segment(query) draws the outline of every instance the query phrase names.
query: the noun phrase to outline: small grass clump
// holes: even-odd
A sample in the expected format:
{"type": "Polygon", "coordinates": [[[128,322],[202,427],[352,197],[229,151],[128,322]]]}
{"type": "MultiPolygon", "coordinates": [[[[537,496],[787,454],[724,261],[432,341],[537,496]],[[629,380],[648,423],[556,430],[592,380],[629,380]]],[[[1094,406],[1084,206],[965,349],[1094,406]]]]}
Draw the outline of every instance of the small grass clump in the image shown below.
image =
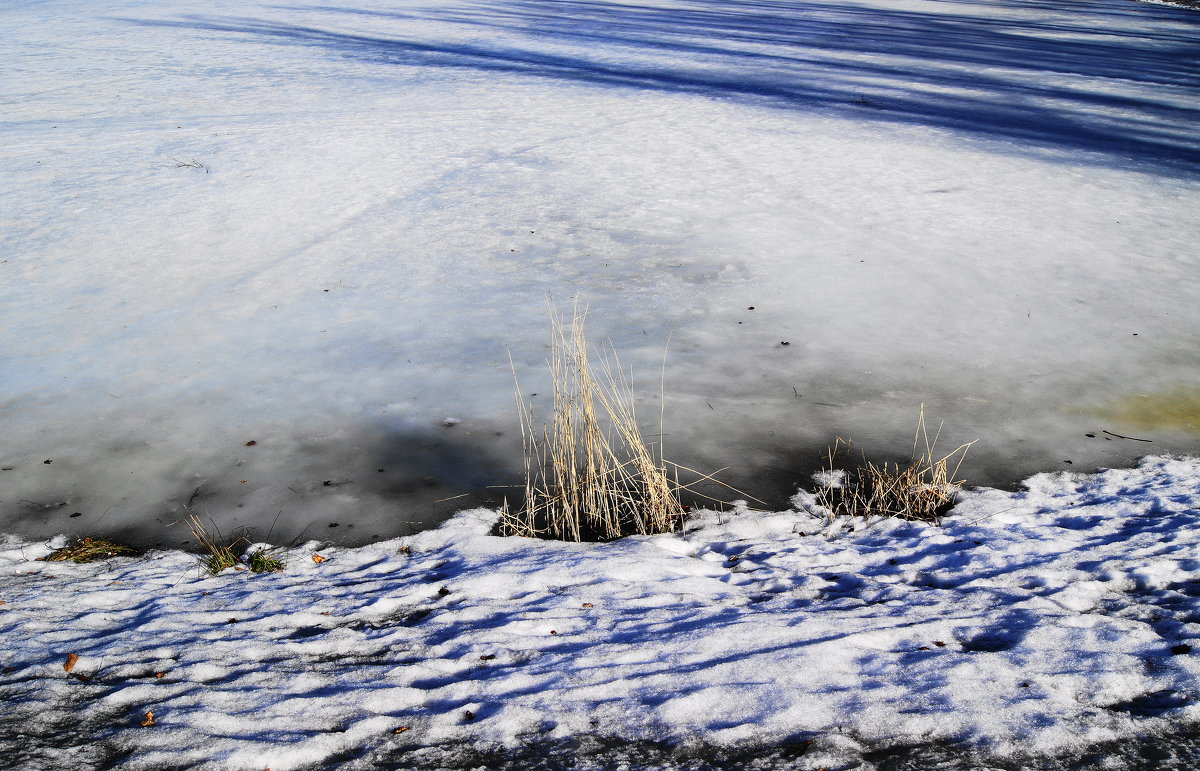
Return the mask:
{"type": "Polygon", "coordinates": [[[247,556],[246,560],[246,564],[252,572],[259,573],[264,573],[279,572],[285,569],[286,564],[284,560],[273,553],[265,549],[256,549],[247,556]]]}
{"type": "Polygon", "coordinates": [[[589,359],[590,348],[584,332],[585,312],[576,307],[568,325],[552,310],[552,344],[549,364],[552,381],[552,422],[535,430],[530,405],[518,396],[526,470],[525,501],[518,511],[503,510],[499,531],[504,535],[541,536],[562,540],[611,539],[627,535],[676,531],[686,512],[678,497],[680,485],[668,475],[660,444],[655,449],[646,443],[637,424],[631,381],[606,355],[594,369],[589,359]]]}
{"type": "Polygon", "coordinates": [[[41,559],[43,561],[70,561],[81,564],[94,562],[119,556],[139,556],[142,552],[129,546],[116,543],[107,539],[83,537],[71,544],[55,549],[52,553],[41,559]]]}
{"type": "Polygon", "coordinates": [[[201,565],[210,575],[215,575],[226,569],[241,564],[235,549],[244,539],[239,537],[227,542],[218,531],[215,536],[211,533],[199,518],[189,512],[188,519],[191,531],[206,552],[201,558],[201,565]]]}
{"type": "Polygon", "coordinates": [[[850,443],[839,437],[828,453],[828,465],[823,474],[823,485],[816,493],[817,502],[828,510],[831,516],[880,516],[939,523],[943,514],[952,506],[965,481],[954,479],[971,443],[964,444],[944,456],[935,457],[935,448],[940,429],[931,441],[927,434],[922,404],[915,436],[912,456],[906,464],[890,463],[875,464],[864,457],[861,465],[848,471],[835,468],[837,459],[848,453],[850,443]],[[917,453],[923,439],[924,451],[917,453]]]}

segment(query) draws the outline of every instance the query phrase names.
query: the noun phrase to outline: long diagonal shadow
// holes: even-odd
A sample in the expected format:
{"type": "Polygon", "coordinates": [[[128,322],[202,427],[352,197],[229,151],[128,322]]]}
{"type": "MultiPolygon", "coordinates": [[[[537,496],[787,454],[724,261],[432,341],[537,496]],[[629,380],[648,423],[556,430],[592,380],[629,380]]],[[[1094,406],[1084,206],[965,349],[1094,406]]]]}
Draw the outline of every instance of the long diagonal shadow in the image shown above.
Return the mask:
{"type": "Polygon", "coordinates": [[[869,121],[928,126],[1010,143],[1009,151],[1051,157],[1063,151],[1083,151],[1104,165],[1135,166],[1165,175],[1195,177],[1200,163],[1200,16],[1190,11],[1112,0],[1084,4],[1062,0],[997,0],[993,3],[951,4],[933,0],[915,10],[865,7],[836,0],[763,0],[735,3],[695,0],[665,6],[588,0],[502,0],[495,2],[398,12],[356,7],[300,6],[278,9],[304,19],[303,25],[277,19],[191,15],[172,20],[125,20],[133,24],[186,28],[317,47],[380,64],[482,70],[624,88],[648,89],[763,102],[784,109],[820,109],[869,121]],[[470,42],[429,37],[429,21],[470,32],[470,42]],[[347,20],[364,28],[404,29],[406,23],[421,22],[421,35],[344,30],[347,20]]]}

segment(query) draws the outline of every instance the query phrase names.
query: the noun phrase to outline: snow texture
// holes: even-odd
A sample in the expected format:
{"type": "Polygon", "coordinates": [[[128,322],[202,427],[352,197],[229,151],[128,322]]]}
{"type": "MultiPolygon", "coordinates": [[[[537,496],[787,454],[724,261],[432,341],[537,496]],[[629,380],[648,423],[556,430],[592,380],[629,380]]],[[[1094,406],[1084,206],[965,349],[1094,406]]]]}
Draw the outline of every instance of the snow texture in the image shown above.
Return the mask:
{"type": "Polygon", "coordinates": [[[675,767],[663,758],[639,766],[647,748],[703,746],[710,755],[758,750],[777,761],[760,767],[867,769],[891,746],[953,747],[973,767],[1056,767],[1053,759],[1084,755],[1091,746],[1197,726],[1200,662],[1200,459],[1153,457],[1135,469],[1035,475],[1019,492],[968,491],[942,527],[897,520],[826,520],[803,493],[789,512],[699,512],[679,534],[629,538],[606,544],[574,544],[492,536],[495,511],[463,511],[436,530],[355,549],[308,544],[278,551],[288,562],[284,573],[202,575],[195,556],[172,550],[87,565],[36,562],[58,544],[6,539],[0,552],[2,655],[0,757],[13,768],[87,767],[245,769],[471,767],[469,760],[591,735],[613,750],[596,763],[564,757],[555,768],[675,767]],[[63,664],[72,652],[80,657],[68,674],[63,664]]]}

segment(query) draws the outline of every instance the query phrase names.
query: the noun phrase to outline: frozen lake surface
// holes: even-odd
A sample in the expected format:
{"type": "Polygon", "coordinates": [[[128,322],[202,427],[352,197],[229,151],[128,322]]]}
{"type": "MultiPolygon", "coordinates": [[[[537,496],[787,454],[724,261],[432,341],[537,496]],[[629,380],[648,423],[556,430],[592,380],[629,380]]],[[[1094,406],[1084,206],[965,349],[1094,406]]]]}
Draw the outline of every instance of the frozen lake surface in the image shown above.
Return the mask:
{"type": "Polygon", "coordinates": [[[919,404],[944,425],[943,446],[979,439],[963,472],[974,483],[1008,483],[1036,470],[1127,465],[1145,452],[1200,451],[1197,272],[1200,267],[1200,16],[1186,9],[1116,0],[1093,2],[538,2],[174,3],[4,2],[0,134],[0,324],[0,530],[41,537],[60,532],[123,532],[151,542],[179,543],[181,506],[285,540],[317,535],[358,543],[405,533],[472,503],[496,501],[520,473],[510,356],[525,395],[546,392],[547,297],[588,302],[592,337],[612,341],[644,389],[647,430],[657,431],[660,367],[666,350],[666,455],[781,505],[837,434],[880,456],[907,452],[919,404]]]}

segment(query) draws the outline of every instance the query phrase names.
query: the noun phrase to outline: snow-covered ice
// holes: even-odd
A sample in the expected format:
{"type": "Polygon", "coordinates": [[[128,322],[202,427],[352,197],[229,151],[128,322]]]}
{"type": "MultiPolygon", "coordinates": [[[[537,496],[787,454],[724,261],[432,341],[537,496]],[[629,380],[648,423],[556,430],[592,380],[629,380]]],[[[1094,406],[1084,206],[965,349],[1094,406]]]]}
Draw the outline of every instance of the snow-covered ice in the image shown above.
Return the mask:
{"type": "Polygon", "coordinates": [[[407,533],[409,524],[447,516],[493,484],[512,484],[520,467],[509,353],[527,392],[543,392],[547,294],[590,302],[592,336],[611,340],[654,395],[666,341],[668,455],[702,471],[731,466],[724,478],[781,504],[833,435],[848,436],[877,452],[903,451],[919,404],[946,423],[946,443],[980,439],[968,460],[971,479],[1010,482],[1070,460],[1076,469],[1129,464],[1144,452],[1197,452],[1197,273],[1200,33],[1195,11],[1117,0],[1019,0],[527,2],[523,0],[319,3],[10,0],[0,5],[0,233],[0,426],[0,528],[42,538],[69,528],[178,543],[170,524],[189,501],[229,528],[279,519],[287,537],[334,519],[357,542],[407,533]],[[1086,438],[1105,429],[1155,443],[1086,438]]]}
{"type": "MultiPolygon", "coordinates": [[[[354,549],[311,544],[283,551],[285,572],[202,574],[195,556],[173,550],[85,565],[33,561],[58,544],[7,538],[0,553],[0,700],[0,765],[17,768],[228,768],[232,769],[500,767],[505,754],[590,734],[609,749],[589,759],[568,754],[504,768],[673,768],[669,752],[642,766],[631,748],[703,745],[695,760],[764,746],[765,768],[875,769],[888,747],[922,746],[955,750],[962,768],[1050,768],[1099,744],[1196,727],[1200,714],[1200,460],[1153,457],[1134,469],[1035,475],[1017,493],[984,488],[967,492],[942,527],[895,520],[826,520],[801,493],[790,511],[699,512],[681,533],[590,545],[490,536],[495,511],[465,510],[436,530],[354,549]],[[63,665],[72,652],[80,657],[68,674],[63,665]]],[[[1077,768],[1195,768],[1195,745],[1173,764],[1136,757],[1077,768]]]]}

